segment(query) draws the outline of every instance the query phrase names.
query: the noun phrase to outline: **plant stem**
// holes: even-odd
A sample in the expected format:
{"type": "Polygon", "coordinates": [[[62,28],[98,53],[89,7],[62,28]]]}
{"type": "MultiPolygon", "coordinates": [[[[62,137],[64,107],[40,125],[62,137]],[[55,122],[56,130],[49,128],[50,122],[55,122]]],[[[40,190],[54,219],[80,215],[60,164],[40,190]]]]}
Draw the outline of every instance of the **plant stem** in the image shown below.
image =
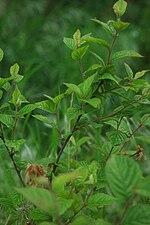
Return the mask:
{"type": "Polygon", "coordinates": [[[113,38],[109,51],[108,56],[107,65],[110,64],[110,60],[113,48],[117,37],[118,35],[118,33],[117,30],[113,38]]]}
{"type": "Polygon", "coordinates": [[[58,109],[58,103],[56,106],[56,117],[57,129],[60,141],[60,142],[62,146],[62,136],[60,126],[59,120],[58,109]]]}
{"type": "Polygon", "coordinates": [[[70,134],[68,135],[60,149],[59,153],[58,153],[56,161],[51,174],[50,179],[50,183],[52,179],[52,175],[55,171],[57,167],[57,163],[58,164],[62,154],[66,146],[74,132],[77,130],[77,126],[80,119],[82,115],[79,115],[75,123],[73,128],[72,129],[70,134]]]}
{"type": "Polygon", "coordinates": [[[142,127],[145,121],[149,119],[150,115],[149,113],[149,116],[140,124],[139,125],[130,135],[128,140],[125,142],[124,143],[120,149],[119,151],[120,153],[127,144],[135,133],[142,127]]]}
{"type": "Polygon", "coordinates": [[[82,77],[83,82],[85,79],[85,74],[83,68],[83,66],[80,59],[78,61],[80,70],[82,77]]]}
{"type": "Polygon", "coordinates": [[[21,175],[20,170],[17,166],[17,165],[14,159],[14,154],[8,147],[5,141],[3,129],[1,124],[1,134],[0,138],[1,138],[7,151],[12,162],[15,170],[22,185],[24,188],[26,186],[24,181],[21,175]]]}
{"type": "Polygon", "coordinates": [[[87,196],[86,200],[85,201],[79,210],[76,212],[74,214],[69,220],[70,221],[68,221],[64,224],[66,225],[70,224],[73,220],[82,210],[83,209],[86,207],[90,197],[92,195],[93,191],[93,187],[92,187],[88,195],[87,196]]]}
{"type": "Polygon", "coordinates": [[[106,159],[106,162],[108,160],[111,155],[111,154],[113,150],[114,146],[112,146],[108,155],[106,159]]]}

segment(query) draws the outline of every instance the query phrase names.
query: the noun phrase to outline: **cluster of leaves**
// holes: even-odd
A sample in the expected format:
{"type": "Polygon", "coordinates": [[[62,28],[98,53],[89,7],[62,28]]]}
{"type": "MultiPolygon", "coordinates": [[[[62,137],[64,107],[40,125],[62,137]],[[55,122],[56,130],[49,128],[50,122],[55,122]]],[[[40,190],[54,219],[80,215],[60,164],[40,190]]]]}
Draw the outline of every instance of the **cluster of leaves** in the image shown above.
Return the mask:
{"type": "MultiPolygon", "coordinates": [[[[149,102],[150,86],[143,76],[149,70],[144,70],[134,73],[128,64],[124,62],[125,72],[121,71],[117,76],[116,66],[116,62],[121,59],[132,57],[142,57],[140,54],[132,50],[124,50],[113,53],[113,46],[120,33],[128,27],[129,23],[123,22],[122,17],[126,10],[127,4],[124,0],[118,0],[113,7],[116,16],[116,20],[111,20],[105,23],[97,19],[92,19],[113,38],[110,44],[106,41],[102,39],[93,37],[91,33],[82,36],[79,29],[74,33],[73,38],[64,38],[64,42],[72,51],[71,55],[73,60],[78,62],[81,75],[81,83],[77,84],[71,83],[64,83],[67,88],[65,92],[53,97],[45,95],[46,100],[34,103],[28,102],[21,92],[18,83],[22,80],[23,76],[19,75],[19,67],[17,63],[10,68],[10,77],[0,79],[1,97],[3,101],[0,108],[1,112],[0,117],[0,134],[2,151],[7,151],[13,167],[23,188],[16,188],[11,192],[9,196],[0,198],[0,202],[3,213],[0,223],[5,224],[31,224],[50,225],[87,224],[104,225],[115,224],[130,225],[134,224],[141,225],[148,225],[150,220],[149,190],[150,178],[143,176],[139,165],[135,159],[143,160],[145,157],[144,149],[136,144],[136,134],[142,126],[150,126],[149,102]],[[43,166],[46,172],[46,176],[34,177],[31,173],[31,179],[35,179],[36,187],[28,187],[22,174],[28,162],[22,162],[19,151],[21,145],[24,144],[25,140],[16,138],[18,132],[17,130],[19,122],[28,117],[31,113],[34,118],[41,121],[54,129],[58,135],[58,139],[54,150],[52,149],[49,158],[45,156],[35,163],[43,166]],[[80,160],[80,156],[83,144],[87,144],[91,152],[96,149],[96,157],[89,162],[85,160],[80,160]],[[68,126],[65,130],[60,123],[60,110],[61,106],[66,99],[69,106],[66,113],[68,126]],[[89,138],[87,131],[91,129],[95,130],[102,129],[103,138],[99,137],[101,141],[99,145],[89,138]],[[93,64],[85,71],[83,67],[82,61],[86,54],[92,54],[97,63],[93,64]],[[96,52],[89,50],[93,44],[97,44],[97,48],[105,48],[108,52],[107,60],[105,60],[96,52]],[[133,129],[134,114],[140,115],[140,120],[138,126],[133,129]],[[111,111],[108,115],[108,102],[111,102],[111,111]],[[55,120],[50,119],[52,115],[55,116],[55,120]]],[[[3,57],[3,51],[0,49],[0,61],[3,57]]]]}

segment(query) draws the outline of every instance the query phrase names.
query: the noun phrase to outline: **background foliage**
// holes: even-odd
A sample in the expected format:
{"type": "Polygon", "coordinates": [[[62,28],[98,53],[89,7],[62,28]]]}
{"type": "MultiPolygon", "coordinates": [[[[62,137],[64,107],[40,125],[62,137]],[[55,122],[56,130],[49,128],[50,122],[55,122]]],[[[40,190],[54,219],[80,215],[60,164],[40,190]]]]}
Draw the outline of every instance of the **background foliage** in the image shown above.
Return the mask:
{"type": "MultiPolygon", "coordinates": [[[[110,42],[109,38],[102,29],[98,29],[97,25],[90,20],[90,18],[97,18],[104,21],[114,17],[112,10],[113,1],[94,1],[94,5],[92,1],[68,1],[24,0],[21,1],[17,0],[11,1],[5,0],[0,2],[0,22],[1,34],[0,39],[1,47],[5,53],[4,59],[0,65],[0,69],[2,77],[8,77],[9,71],[9,67],[18,61],[20,66],[20,73],[25,76],[19,87],[27,99],[32,103],[44,100],[44,94],[54,96],[67,89],[61,84],[64,82],[78,84],[81,80],[78,64],[72,61],[70,52],[63,43],[63,37],[70,37],[79,27],[83,35],[90,32],[95,36],[102,38],[110,42]]],[[[145,1],[130,1],[128,7],[124,20],[131,23],[127,31],[123,32],[118,39],[113,51],[118,50],[133,49],[141,53],[146,57],[143,59],[130,59],[125,62],[133,64],[132,70],[136,72],[142,68],[149,69],[150,65],[149,55],[150,51],[148,33],[149,35],[149,10],[150,2],[145,1]]],[[[26,143],[21,142],[21,156],[16,157],[19,166],[24,170],[28,162],[33,163],[41,163],[40,159],[49,156],[53,157],[57,149],[58,138],[57,129],[51,129],[51,125],[33,119],[29,113],[26,117],[25,121],[21,120],[18,125],[17,130],[19,131],[16,136],[21,139],[26,138],[26,143]]],[[[97,147],[101,142],[105,142],[105,134],[110,128],[110,124],[104,129],[99,128],[95,129],[89,129],[88,134],[84,129],[85,138],[76,143],[72,137],[70,149],[75,148],[80,155],[80,161],[85,160],[89,162],[97,157],[97,147]]],[[[0,156],[1,167],[0,176],[0,195],[5,196],[11,191],[13,186],[16,186],[17,178],[14,174],[6,151],[1,147],[0,156]]],[[[147,127],[139,130],[136,137],[135,143],[141,145],[145,152],[147,159],[144,163],[140,163],[144,176],[148,175],[150,171],[149,160],[150,154],[148,150],[150,145],[149,138],[150,132],[147,127]]],[[[66,111],[72,101],[63,101],[60,110],[60,125],[63,131],[70,128],[66,122],[67,118],[66,111]]],[[[132,128],[136,128],[140,123],[140,111],[136,112],[131,121],[132,128]]],[[[84,57],[83,62],[84,68],[87,69],[93,62],[93,57],[88,55],[84,57]]],[[[11,197],[16,205],[20,201],[18,193],[13,193],[11,197]]],[[[133,207],[129,213],[128,211],[129,216],[124,218],[123,224],[127,224],[132,211],[136,213],[136,208],[133,207]]],[[[109,115],[111,112],[112,101],[107,101],[106,108],[109,115]]],[[[124,68],[123,63],[116,64],[117,71],[121,71],[124,68]]],[[[107,57],[105,50],[101,49],[99,53],[105,60],[107,57]]],[[[113,181],[110,181],[111,190],[115,195],[117,192],[114,187],[113,181]]],[[[144,104],[142,109],[143,115],[150,112],[144,104]]],[[[107,168],[108,172],[115,162],[112,160],[107,168]]],[[[50,116],[50,120],[56,122],[56,117],[50,116]]],[[[66,171],[66,164],[62,165],[62,171],[66,171]]],[[[78,218],[84,223],[88,218],[78,218]]],[[[112,174],[112,177],[118,176],[122,174],[112,174]]],[[[142,188],[139,188],[139,192],[143,195],[142,188]]],[[[109,146],[102,146],[108,151],[109,146]]],[[[6,99],[6,97],[1,100],[2,104],[6,99]]],[[[144,77],[149,80],[148,74],[144,77]]],[[[42,116],[48,115],[45,111],[42,116]]],[[[144,207],[140,211],[146,211],[144,207]]],[[[113,208],[110,209],[113,215],[113,208]]],[[[126,175],[130,172],[126,170],[126,175]]],[[[97,49],[94,45],[93,50],[97,49]]],[[[18,217],[18,211],[15,216],[18,217]]],[[[149,224],[146,220],[145,224],[149,224]]],[[[68,202],[68,207],[71,202],[68,202]]],[[[2,211],[1,215],[5,212],[2,211]]]]}

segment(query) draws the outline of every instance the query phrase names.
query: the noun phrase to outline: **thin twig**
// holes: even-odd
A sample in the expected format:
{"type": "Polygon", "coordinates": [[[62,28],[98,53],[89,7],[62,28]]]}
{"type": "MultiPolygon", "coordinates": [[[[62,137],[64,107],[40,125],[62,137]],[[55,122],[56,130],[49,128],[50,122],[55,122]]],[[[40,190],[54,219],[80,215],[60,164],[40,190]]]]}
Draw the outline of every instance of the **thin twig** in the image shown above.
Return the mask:
{"type": "Polygon", "coordinates": [[[57,129],[60,141],[60,142],[62,146],[62,137],[60,125],[59,120],[58,109],[58,105],[56,105],[56,117],[57,129]]]}
{"type": "Polygon", "coordinates": [[[82,77],[83,82],[85,79],[85,74],[83,68],[83,66],[80,59],[78,61],[80,70],[82,77]]]}
{"type": "Polygon", "coordinates": [[[79,115],[75,123],[73,128],[72,129],[71,133],[68,135],[60,149],[58,154],[57,157],[55,164],[53,167],[53,168],[50,178],[50,183],[52,179],[52,175],[55,171],[57,167],[58,163],[65,148],[70,139],[73,134],[77,129],[77,126],[80,119],[82,115],[79,115]]]}
{"type": "Polygon", "coordinates": [[[65,224],[66,225],[70,224],[77,215],[87,206],[89,199],[91,196],[93,192],[93,186],[90,191],[87,196],[87,197],[85,201],[81,207],[82,208],[78,208],[80,209],[76,212],[74,214],[65,224]]]}
{"type": "Polygon", "coordinates": [[[110,64],[110,60],[112,52],[116,39],[118,35],[118,34],[117,30],[116,33],[113,38],[109,51],[108,56],[107,65],[110,64]]]}
{"type": "Polygon", "coordinates": [[[3,142],[4,145],[6,149],[13,164],[15,170],[18,176],[20,181],[24,188],[26,186],[24,181],[21,175],[20,170],[17,166],[17,165],[14,159],[14,152],[9,149],[6,143],[3,130],[2,125],[1,123],[1,136],[0,137],[3,142]]]}
{"type": "Polygon", "coordinates": [[[130,135],[128,140],[125,142],[124,143],[120,149],[119,151],[120,153],[123,149],[125,147],[132,137],[132,135],[133,137],[135,133],[143,126],[144,122],[148,120],[150,116],[150,113],[149,115],[146,119],[145,117],[145,121],[144,119],[143,122],[141,124],[140,123],[138,127],[134,130],[133,131],[130,135]]]}

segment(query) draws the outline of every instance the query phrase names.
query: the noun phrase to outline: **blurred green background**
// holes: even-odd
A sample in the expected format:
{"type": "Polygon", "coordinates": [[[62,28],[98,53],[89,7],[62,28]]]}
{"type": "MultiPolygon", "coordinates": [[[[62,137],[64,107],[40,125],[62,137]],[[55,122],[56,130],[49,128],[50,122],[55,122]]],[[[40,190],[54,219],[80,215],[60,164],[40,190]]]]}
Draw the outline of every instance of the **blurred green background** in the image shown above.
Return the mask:
{"type": "MultiPolygon", "coordinates": [[[[13,0],[0,0],[0,47],[5,51],[5,57],[0,66],[1,74],[4,76],[8,74],[10,66],[16,62],[21,66],[21,73],[25,76],[22,89],[23,88],[26,95],[30,100],[40,98],[44,94],[55,95],[59,88],[59,85],[64,82],[71,82],[75,80],[78,82],[79,76],[79,72],[78,65],[70,58],[70,52],[63,43],[63,37],[71,37],[78,27],[84,35],[85,34],[91,32],[92,34],[101,38],[107,38],[106,36],[97,25],[93,23],[90,19],[95,17],[105,22],[110,19],[115,19],[112,7],[115,1],[111,0],[81,0],[83,1],[75,0],[13,0]]],[[[127,11],[123,19],[131,23],[130,27],[124,32],[119,37],[116,45],[118,49],[133,49],[142,53],[146,57],[142,60],[139,60],[137,64],[132,66],[137,70],[140,68],[146,69],[150,67],[150,43],[149,38],[150,28],[149,24],[150,18],[150,1],[144,0],[129,0],[127,11]]],[[[88,61],[86,64],[89,66],[88,61]]]]}
{"type": "MultiPolygon", "coordinates": [[[[21,88],[26,98],[32,102],[38,101],[45,99],[44,94],[51,96],[57,95],[63,88],[63,82],[70,82],[77,83],[81,81],[80,73],[78,64],[71,59],[71,52],[66,47],[63,42],[63,37],[71,37],[75,31],[79,28],[82,34],[91,33],[96,37],[109,40],[106,34],[101,30],[99,26],[89,19],[96,18],[106,22],[111,19],[116,19],[111,6],[117,1],[109,0],[47,0],[0,0],[0,48],[2,48],[5,54],[4,60],[0,63],[0,73],[2,77],[8,76],[10,66],[17,62],[20,66],[20,74],[24,75],[24,79],[21,83],[21,88]]],[[[127,12],[123,17],[123,21],[132,23],[128,29],[120,34],[115,47],[118,51],[125,49],[132,49],[142,54],[145,58],[134,60],[131,66],[135,72],[139,70],[150,68],[150,28],[149,24],[150,18],[150,1],[146,0],[127,0],[128,4],[127,12]]],[[[25,121],[20,127],[21,133],[17,134],[19,138],[25,138],[27,141],[22,152],[22,159],[27,161],[39,159],[48,156],[50,152],[57,147],[58,136],[56,130],[51,131],[49,127],[45,126],[40,122],[27,117],[25,121]]],[[[1,159],[2,167],[6,169],[0,172],[0,180],[3,184],[4,189],[1,187],[3,191],[12,186],[7,186],[8,180],[2,178],[8,176],[12,178],[12,183],[14,182],[13,173],[10,169],[10,165],[8,165],[8,157],[6,152],[2,152],[1,159]]],[[[150,144],[149,139],[150,132],[146,129],[145,134],[140,133],[144,138],[145,148],[150,144]]],[[[83,62],[85,71],[92,63],[88,55],[83,62]]],[[[92,138],[96,138],[98,143],[100,139],[98,130],[96,134],[92,131],[88,133],[92,138]]],[[[65,114],[60,117],[65,130],[65,114]]],[[[101,57],[106,57],[105,52],[98,50],[101,57]]],[[[65,103],[60,110],[66,111],[67,106],[65,103]]]]}

